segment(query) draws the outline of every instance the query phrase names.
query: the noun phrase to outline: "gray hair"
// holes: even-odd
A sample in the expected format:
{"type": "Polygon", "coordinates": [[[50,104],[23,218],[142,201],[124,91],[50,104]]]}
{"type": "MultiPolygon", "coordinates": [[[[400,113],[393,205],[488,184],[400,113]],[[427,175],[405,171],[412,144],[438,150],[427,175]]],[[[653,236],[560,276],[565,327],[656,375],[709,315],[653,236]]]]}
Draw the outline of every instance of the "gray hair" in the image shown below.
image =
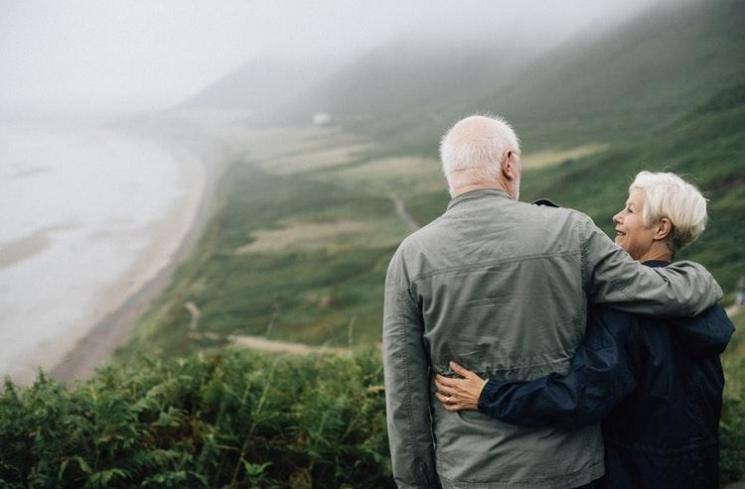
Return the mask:
{"type": "Polygon", "coordinates": [[[467,171],[473,174],[477,178],[493,180],[498,178],[501,168],[501,160],[506,151],[513,151],[518,157],[520,153],[518,137],[508,122],[497,116],[484,116],[476,115],[460,120],[449,129],[441,139],[440,150],[443,172],[451,187],[451,176],[454,172],[467,171]]]}
{"type": "Polygon", "coordinates": [[[636,176],[628,191],[639,190],[644,191],[645,199],[642,217],[645,227],[657,222],[664,216],[671,221],[672,230],[668,239],[668,245],[673,253],[698,239],[705,229],[707,221],[707,201],[696,187],[688,183],[673,173],[658,173],[643,171],[636,176]]]}

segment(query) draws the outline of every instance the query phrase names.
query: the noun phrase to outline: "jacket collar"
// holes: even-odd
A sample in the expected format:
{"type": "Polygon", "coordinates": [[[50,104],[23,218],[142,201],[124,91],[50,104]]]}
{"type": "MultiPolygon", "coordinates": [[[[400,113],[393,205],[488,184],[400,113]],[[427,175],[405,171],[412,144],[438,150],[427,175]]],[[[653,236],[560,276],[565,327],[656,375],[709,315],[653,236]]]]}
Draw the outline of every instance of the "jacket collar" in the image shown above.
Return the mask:
{"type": "Polygon", "coordinates": [[[496,197],[508,199],[511,199],[507,193],[503,190],[495,188],[487,188],[485,189],[479,189],[470,191],[462,194],[452,199],[449,203],[447,207],[448,210],[457,205],[463,202],[474,200],[480,200],[492,197],[496,197]]]}

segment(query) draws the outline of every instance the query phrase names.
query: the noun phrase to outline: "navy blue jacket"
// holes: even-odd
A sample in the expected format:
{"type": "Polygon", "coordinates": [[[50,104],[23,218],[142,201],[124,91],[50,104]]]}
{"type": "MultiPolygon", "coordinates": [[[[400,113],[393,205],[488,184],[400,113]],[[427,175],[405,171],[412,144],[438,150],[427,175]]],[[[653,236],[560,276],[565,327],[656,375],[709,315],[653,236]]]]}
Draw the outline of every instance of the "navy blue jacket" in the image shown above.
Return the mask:
{"type": "MultiPolygon", "coordinates": [[[[735,328],[721,307],[715,306],[697,317],[689,319],[665,319],[637,316],[604,307],[594,307],[590,311],[586,336],[576,352],[567,375],[555,374],[529,382],[498,382],[490,379],[481,393],[478,410],[507,422],[528,426],[555,426],[572,430],[602,421],[606,452],[606,476],[598,482],[598,487],[633,489],[696,489],[717,488],[719,480],[719,448],[718,435],[724,380],[719,355],[725,348],[735,328]]],[[[666,262],[647,262],[648,266],[664,266],[666,262]]]]}

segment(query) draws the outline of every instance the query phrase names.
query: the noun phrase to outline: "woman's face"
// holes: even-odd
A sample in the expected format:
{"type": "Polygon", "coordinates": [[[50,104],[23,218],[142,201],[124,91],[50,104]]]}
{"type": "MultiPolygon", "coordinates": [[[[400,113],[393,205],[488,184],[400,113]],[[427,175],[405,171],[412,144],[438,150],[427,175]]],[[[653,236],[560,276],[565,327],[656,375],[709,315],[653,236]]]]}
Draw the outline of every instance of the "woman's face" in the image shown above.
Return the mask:
{"type": "Polygon", "coordinates": [[[654,242],[655,229],[654,226],[646,227],[643,222],[643,212],[645,201],[644,191],[640,190],[633,190],[630,193],[624,208],[613,217],[616,231],[615,243],[628,252],[630,256],[636,260],[640,260],[650,249],[654,242]]]}

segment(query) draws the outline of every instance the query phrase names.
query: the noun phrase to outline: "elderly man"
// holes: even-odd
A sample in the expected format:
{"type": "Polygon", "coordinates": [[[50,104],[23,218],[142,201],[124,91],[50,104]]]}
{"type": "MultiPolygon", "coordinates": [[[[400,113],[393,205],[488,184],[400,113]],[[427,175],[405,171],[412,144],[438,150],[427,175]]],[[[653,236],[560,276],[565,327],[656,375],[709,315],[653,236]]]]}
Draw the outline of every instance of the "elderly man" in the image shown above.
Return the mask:
{"type": "Polygon", "coordinates": [[[696,264],[682,262],[666,268],[645,268],[618,247],[583,214],[570,210],[529,205],[518,202],[521,172],[518,139],[505,120],[476,116],[458,121],[441,141],[441,156],[452,199],[444,215],[404,240],[390,262],[386,282],[383,340],[388,426],[394,476],[400,488],[470,488],[564,489],[581,487],[604,474],[602,440],[598,425],[571,431],[548,427],[528,428],[507,424],[475,411],[448,413],[434,397],[433,374],[448,374],[451,359],[486,378],[528,380],[566,369],[584,334],[588,303],[606,303],[629,312],[676,316],[693,316],[719,301],[721,290],[709,273],[696,264]]]}

